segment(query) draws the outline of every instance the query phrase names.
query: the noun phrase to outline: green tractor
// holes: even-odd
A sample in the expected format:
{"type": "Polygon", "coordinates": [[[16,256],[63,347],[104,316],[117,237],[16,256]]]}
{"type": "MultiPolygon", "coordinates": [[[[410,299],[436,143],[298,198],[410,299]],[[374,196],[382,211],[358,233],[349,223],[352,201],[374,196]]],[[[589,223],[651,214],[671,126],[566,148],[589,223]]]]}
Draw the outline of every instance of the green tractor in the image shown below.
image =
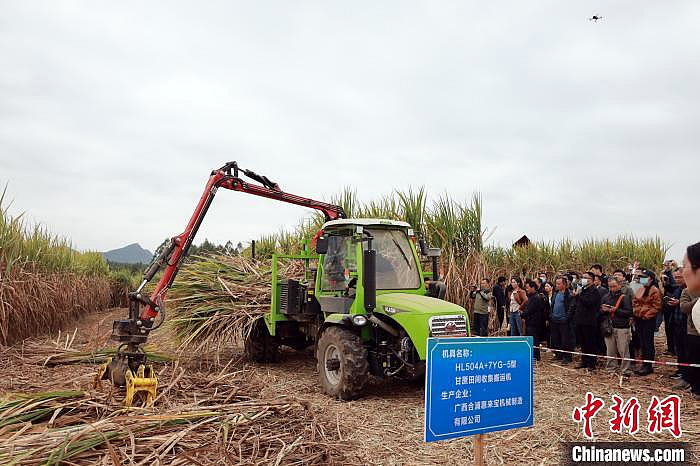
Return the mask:
{"type": "Polygon", "coordinates": [[[145,271],[139,287],[128,294],[129,310],[127,318],[113,321],[111,339],[120,343],[117,354],[99,368],[95,381],[108,380],[127,389],[126,406],[140,392],[146,396],[149,404],[155,400],[158,381],[143,349],[150,333],[163,323],[166,295],[182,265],[217,191],[222,188],[321,211],[326,221],[316,238],[313,255],[307,242],[303,255],[273,257],[272,300],[270,312],[255,322],[245,341],[245,351],[251,359],[258,362],[277,361],[281,345],[301,350],[315,343],[319,371],[324,392],[345,400],[359,397],[369,375],[420,379],[425,372],[426,342],[427,336],[461,336],[470,334],[466,310],[443,300],[445,287],[438,279],[437,267],[438,249],[427,248],[424,242],[419,242],[421,254],[432,260],[432,273],[423,273],[411,226],[405,222],[369,219],[347,219],[342,207],[286,192],[267,177],[240,167],[234,160],[211,172],[203,193],[183,232],[173,237],[145,271]],[[278,280],[278,259],[303,259],[305,266],[305,280],[278,280]],[[144,289],[162,268],[163,272],[153,290],[148,295],[144,289]],[[155,325],[158,315],[163,318],[155,325]]]}
{"type": "Polygon", "coordinates": [[[309,242],[301,255],[273,255],[272,300],[270,311],[257,321],[245,341],[245,352],[251,360],[261,363],[278,361],[280,345],[300,350],[314,344],[320,381],[325,394],[345,400],[360,397],[369,375],[421,380],[425,373],[426,344],[428,336],[468,336],[470,332],[468,315],[464,308],[444,300],[444,285],[437,277],[437,260],[441,250],[428,247],[421,240],[417,249],[413,230],[407,222],[379,219],[339,219],[326,222],[315,241],[315,253],[311,252],[309,242]],[[277,264],[280,259],[302,260],[306,264],[304,280],[279,280],[277,264]],[[432,272],[423,272],[420,255],[432,260],[432,272]]]}

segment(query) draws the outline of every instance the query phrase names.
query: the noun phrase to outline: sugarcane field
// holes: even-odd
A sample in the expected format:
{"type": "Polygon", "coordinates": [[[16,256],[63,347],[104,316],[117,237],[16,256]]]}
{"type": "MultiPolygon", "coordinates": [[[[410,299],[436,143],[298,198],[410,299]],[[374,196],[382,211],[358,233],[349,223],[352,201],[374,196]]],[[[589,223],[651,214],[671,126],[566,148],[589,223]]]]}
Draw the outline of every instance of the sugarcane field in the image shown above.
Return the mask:
{"type": "Polygon", "coordinates": [[[0,465],[637,465],[691,465],[700,463],[700,219],[697,204],[700,141],[698,100],[700,3],[635,1],[378,3],[250,2],[7,2],[0,16],[0,347],[0,465]]]}

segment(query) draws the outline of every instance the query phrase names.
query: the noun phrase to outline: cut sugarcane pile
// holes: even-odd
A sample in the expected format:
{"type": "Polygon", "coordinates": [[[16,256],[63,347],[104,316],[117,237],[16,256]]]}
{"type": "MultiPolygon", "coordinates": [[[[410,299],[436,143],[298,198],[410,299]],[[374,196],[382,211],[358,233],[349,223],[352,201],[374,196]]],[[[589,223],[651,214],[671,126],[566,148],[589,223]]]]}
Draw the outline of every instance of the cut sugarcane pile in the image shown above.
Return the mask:
{"type": "MultiPolygon", "coordinates": [[[[168,295],[168,325],[172,328],[184,347],[191,347],[195,350],[225,346],[241,340],[248,332],[253,321],[269,310],[271,301],[271,288],[272,266],[270,261],[255,261],[242,256],[207,256],[200,257],[183,267],[168,295]]],[[[298,279],[303,276],[303,264],[299,261],[279,262],[279,277],[298,279]]]]}
{"type": "MultiPolygon", "coordinates": [[[[107,348],[101,348],[90,351],[83,351],[76,349],[72,346],[75,336],[75,331],[72,336],[68,333],[64,344],[59,333],[59,337],[53,342],[30,340],[25,341],[21,347],[24,362],[51,367],[59,365],[76,364],[99,364],[103,363],[110,357],[114,357],[117,352],[117,347],[107,348]]],[[[144,348],[149,362],[168,362],[174,360],[173,356],[157,351],[149,345],[145,345],[144,348]]]]}
{"type": "Polygon", "coordinates": [[[336,438],[328,436],[303,403],[287,397],[260,399],[247,396],[242,392],[252,392],[244,371],[186,375],[182,368],[161,393],[168,395],[153,409],[117,409],[103,394],[80,391],[65,391],[28,394],[10,394],[0,401],[0,464],[84,464],[101,462],[105,464],[214,464],[223,461],[228,464],[340,464],[346,462],[336,438]]]}

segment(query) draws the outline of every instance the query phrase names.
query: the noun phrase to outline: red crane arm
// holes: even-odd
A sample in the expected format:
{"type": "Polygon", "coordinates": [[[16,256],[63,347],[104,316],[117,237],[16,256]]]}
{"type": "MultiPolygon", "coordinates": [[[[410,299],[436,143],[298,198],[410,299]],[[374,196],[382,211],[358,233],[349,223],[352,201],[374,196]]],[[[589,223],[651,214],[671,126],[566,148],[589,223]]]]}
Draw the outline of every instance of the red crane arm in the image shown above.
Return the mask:
{"type": "Polygon", "coordinates": [[[313,209],[320,210],[324,215],[327,221],[346,217],[342,207],[330,204],[284,192],[279,189],[275,190],[266,187],[248,183],[239,178],[234,178],[223,181],[221,187],[237,191],[264,197],[313,209]]]}
{"type": "MultiPolygon", "coordinates": [[[[218,188],[223,188],[268,198],[321,211],[327,221],[347,217],[342,207],[287,193],[281,190],[278,185],[264,176],[259,175],[249,170],[239,169],[237,162],[230,162],[219,169],[212,171],[203,193],[184,231],[171,239],[169,246],[163,250],[146,271],[141,284],[137,290],[129,295],[130,299],[140,302],[144,307],[138,318],[141,323],[152,323],[161,309],[167,292],[174,280],[215,195],[218,188]],[[163,275],[148,299],[140,292],[164,264],[165,268],[163,275]],[[261,185],[246,182],[239,175],[239,171],[248,177],[261,183],[261,185]]],[[[136,315],[130,309],[130,318],[137,319],[136,315]]]]}

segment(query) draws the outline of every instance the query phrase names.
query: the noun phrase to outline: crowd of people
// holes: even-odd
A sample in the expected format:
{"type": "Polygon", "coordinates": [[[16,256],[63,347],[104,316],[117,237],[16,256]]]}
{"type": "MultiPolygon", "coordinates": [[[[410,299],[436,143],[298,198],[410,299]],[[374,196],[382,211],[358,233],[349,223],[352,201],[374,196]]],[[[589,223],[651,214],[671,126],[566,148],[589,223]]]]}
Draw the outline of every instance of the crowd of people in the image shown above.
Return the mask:
{"type": "MultiPolygon", "coordinates": [[[[473,312],[474,316],[473,335],[488,336],[489,315],[494,312],[499,328],[503,328],[512,336],[524,335],[532,336],[536,347],[545,344],[553,351],[553,359],[565,364],[573,363],[575,353],[581,353],[577,368],[592,371],[598,366],[598,357],[603,355],[620,359],[601,358],[603,368],[627,376],[634,374],[644,376],[652,373],[654,369],[652,361],[656,360],[654,338],[663,322],[666,339],[666,355],[675,356],[678,363],[697,364],[699,367],[679,365],[671,377],[676,380],[675,389],[689,389],[696,399],[700,398],[700,333],[693,323],[692,312],[700,296],[700,242],[688,247],[681,267],[674,261],[666,261],[659,277],[653,270],[640,268],[638,263],[628,266],[626,270],[618,269],[607,275],[601,265],[593,264],[588,271],[581,273],[574,271],[560,274],[550,278],[545,271],[529,279],[499,277],[493,287],[489,278],[482,279],[479,286],[473,286],[470,295],[474,301],[473,312]]],[[[534,358],[540,360],[540,351],[535,347],[534,358]]]]}

